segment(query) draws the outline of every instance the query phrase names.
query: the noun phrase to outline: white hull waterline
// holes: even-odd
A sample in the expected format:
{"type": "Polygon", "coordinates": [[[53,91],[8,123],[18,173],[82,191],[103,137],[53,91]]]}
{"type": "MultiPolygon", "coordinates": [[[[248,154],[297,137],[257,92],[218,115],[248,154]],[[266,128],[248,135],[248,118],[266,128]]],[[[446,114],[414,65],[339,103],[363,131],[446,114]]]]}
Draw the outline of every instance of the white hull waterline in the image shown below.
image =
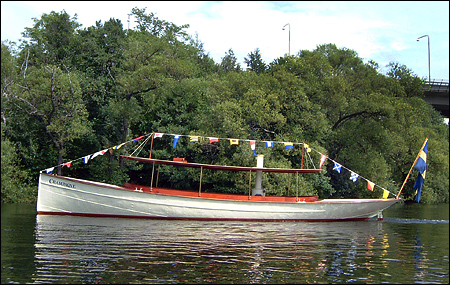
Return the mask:
{"type": "Polygon", "coordinates": [[[322,200],[306,199],[299,199],[293,202],[269,201],[264,197],[252,197],[246,200],[228,198],[234,195],[225,195],[228,199],[221,199],[219,194],[213,198],[162,194],[155,190],[151,192],[108,184],[72,178],[41,173],[39,180],[37,208],[38,214],[68,215],[164,219],[223,220],[258,221],[326,221],[365,220],[375,217],[381,217],[382,211],[396,203],[400,199],[326,199],[322,200]]]}

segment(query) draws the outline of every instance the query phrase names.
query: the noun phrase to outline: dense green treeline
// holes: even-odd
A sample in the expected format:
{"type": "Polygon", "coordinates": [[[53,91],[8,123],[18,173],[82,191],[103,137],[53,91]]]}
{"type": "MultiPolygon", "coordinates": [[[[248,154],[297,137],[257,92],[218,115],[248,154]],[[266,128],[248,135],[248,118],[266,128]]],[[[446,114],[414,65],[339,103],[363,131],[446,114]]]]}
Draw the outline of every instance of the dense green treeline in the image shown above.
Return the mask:
{"type": "MultiPolygon", "coordinates": [[[[23,32],[23,41],[18,47],[13,43],[2,43],[1,73],[2,79],[2,142],[2,202],[35,201],[39,171],[57,165],[54,173],[113,183],[133,182],[148,184],[152,166],[121,159],[119,154],[130,154],[137,144],[129,144],[91,160],[88,164],[74,162],[69,169],[61,164],[155,131],[164,133],[275,141],[305,142],[318,151],[395,194],[400,188],[424,140],[428,137],[428,168],[421,201],[425,203],[449,202],[449,156],[448,127],[441,115],[423,100],[422,80],[406,67],[397,63],[390,63],[388,74],[380,74],[376,62],[364,63],[355,51],[329,44],[318,46],[314,51],[302,50],[295,55],[281,57],[268,64],[263,61],[259,49],[250,52],[245,59],[246,71],[239,65],[232,49],[228,50],[220,63],[214,63],[198,40],[185,32],[187,25],[179,26],[158,18],[144,9],[135,8],[131,11],[138,24],[135,30],[125,30],[119,20],[113,19],[81,30],[76,18],[64,12],[44,14],[23,32]]],[[[171,148],[173,137],[166,136],[154,141],[152,157],[166,159],[185,157],[192,162],[254,166],[255,158],[248,145],[211,144],[204,141],[191,145],[184,136],[175,149],[171,148]]],[[[369,192],[365,180],[351,181],[348,172],[337,173],[329,160],[322,174],[299,176],[300,195],[317,195],[321,198],[358,197],[382,197],[381,187],[369,192]]],[[[203,174],[202,191],[210,191],[213,184],[221,192],[244,193],[248,188],[248,173],[208,171],[203,174]]],[[[160,166],[159,185],[197,189],[199,182],[198,169],[178,169],[160,166]]],[[[257,152],[265,155],[265,167],[301,167],[301,149],[267,148],[257,145],[257,152]]],[[[296,177],[285,174],[266,174],[263,181],[268,195],[292,195],[296,177]]],[[[404,200],[414,197],[413,185],[418,171],[414,170],[402,193],[404,200]]],[[[138,155],[148,156],[151,148],[148,143],[138,155]]],[[[320,155],[316,152],[310,152],[317,166],[320,155]]]]}

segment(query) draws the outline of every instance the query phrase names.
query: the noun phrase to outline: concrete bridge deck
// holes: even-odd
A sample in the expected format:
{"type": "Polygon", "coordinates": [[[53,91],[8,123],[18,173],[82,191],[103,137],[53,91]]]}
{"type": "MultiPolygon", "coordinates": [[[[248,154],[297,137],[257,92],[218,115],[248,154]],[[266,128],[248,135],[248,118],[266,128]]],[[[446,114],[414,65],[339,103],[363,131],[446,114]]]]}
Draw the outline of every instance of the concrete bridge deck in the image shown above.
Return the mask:
{"type": "Polygon", "coordinates": [[[426,81],[424,84],[425,101],[430,104],[444,116],[444,117],[449,118],[449,82],[442,80],[440,81],[434,80],[430,81],[426,81]]]}

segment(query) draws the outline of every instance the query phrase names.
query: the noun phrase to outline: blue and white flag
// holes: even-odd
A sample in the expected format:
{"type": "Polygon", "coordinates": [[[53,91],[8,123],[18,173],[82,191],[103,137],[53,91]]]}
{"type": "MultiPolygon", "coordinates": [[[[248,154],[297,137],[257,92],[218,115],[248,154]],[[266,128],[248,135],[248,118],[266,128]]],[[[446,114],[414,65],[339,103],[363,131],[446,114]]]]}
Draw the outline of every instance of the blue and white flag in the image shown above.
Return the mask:
{"type": "Polygon", "coordinates": [[[353,172],[351,172],[350,180],[353,180],[351,181],[356,182],[359,176],[359,175],[353,172]]]}
{"type": "Polygon", "coordinates": [[[175,135],[174,137],[173,148],[176,148],[177,143],[179,138],[180,138],[180,135],[175,135]]]}
{"type": "Polygon", "coordinates": [[[266,141],[266,147],[268,148],[269,147],[273,147],[274,145],[275,144],[271,141],[266,141]]]}
{"type": "Polygon", "coordinates": [[[339,174],[341,171],[342,166],[339,164],[335,162],[334,165],[333,170],[336,170],[339,174]]]}
{"type": "Polygon", "coordinates": [[[83,157],[83,160],[85,164],[87,164],[90,158],[90,155],[86,155],[88,156],[83,157]]]}
{"type": "Polygon", "coordinates": [[[53,172],[54,168],[55,167],[51,167],[51,168],[46,169],[46,173],[49,174],[51,174],[53,172]]]}

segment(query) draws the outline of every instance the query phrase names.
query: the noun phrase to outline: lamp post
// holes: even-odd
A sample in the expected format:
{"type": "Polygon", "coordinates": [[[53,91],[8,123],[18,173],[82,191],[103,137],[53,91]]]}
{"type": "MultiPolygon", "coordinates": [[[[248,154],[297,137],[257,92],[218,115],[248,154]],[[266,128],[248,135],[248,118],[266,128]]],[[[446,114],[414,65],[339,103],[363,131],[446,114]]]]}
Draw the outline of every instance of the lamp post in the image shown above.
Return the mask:
{"type": "Polygon", "coordinates": [[[283,30],[285,30],[285,28],[288,24],[289,26],[289,56],[290,54],[290,24],[288,23],[284,25],[282,29],[283,30]]]}
{"type": "Polygon", "coordinates": [[[429,82],[431,82],[430,71],[430,40],[428,35],[424,35],[418,38],[417,39],[418,42],[421,38],[427,37],[428,41],[428,68],[429,74],[428,79],[429,77],[429,82]]]}

